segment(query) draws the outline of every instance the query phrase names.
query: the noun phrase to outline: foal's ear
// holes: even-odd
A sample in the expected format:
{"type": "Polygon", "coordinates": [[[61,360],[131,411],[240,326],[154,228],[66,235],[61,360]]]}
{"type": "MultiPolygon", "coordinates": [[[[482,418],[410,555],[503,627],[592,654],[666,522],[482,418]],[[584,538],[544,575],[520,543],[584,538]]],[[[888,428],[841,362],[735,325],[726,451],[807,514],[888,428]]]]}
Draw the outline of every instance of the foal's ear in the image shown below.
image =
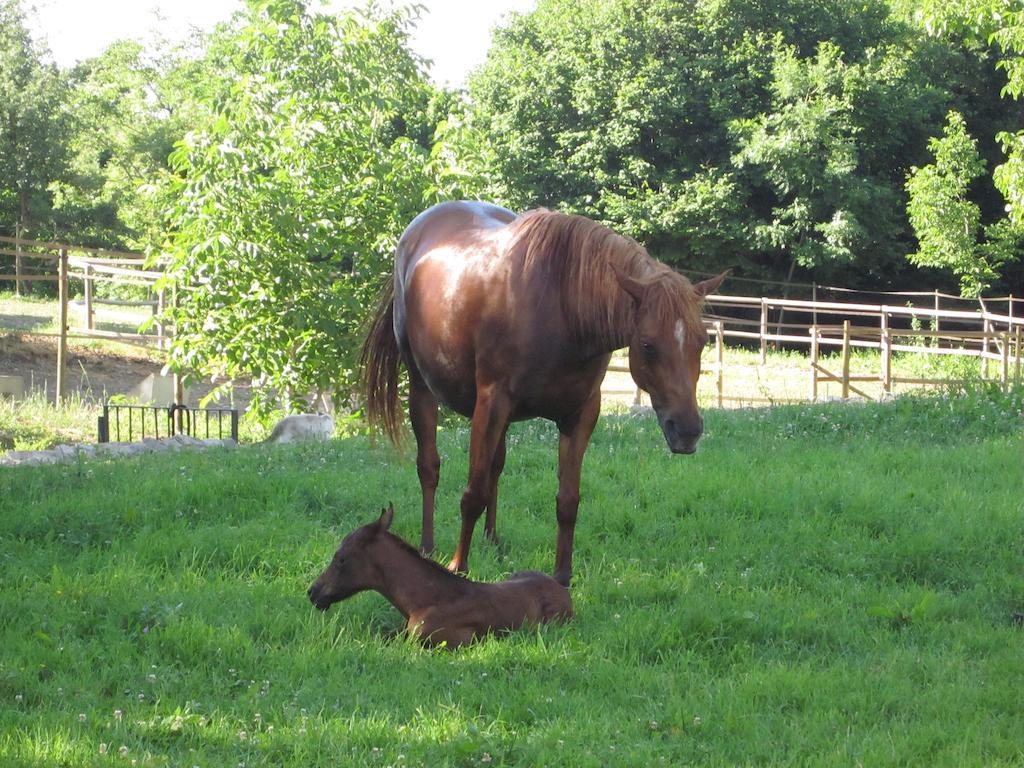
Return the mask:
{"type": "Polygon", "coordinates": [[[646,290],[646,285],[624,272],[615,264],[609,264],[621,288],[633,298],[637,305],[642,303],[646,290]]]}
{"type": "Polygon", "coordinates": [[[701,282],[695,283],[694,288],[702,298],[714,293],[729,274],[731,270],[727,270],[717,276],[701,282]]]}
{"type": "Polygon", "coordinates": [[[393,503],[389,502],[389,506],[381,511],[381,515],[378,521],[378,525],[380,529],[386,531],[390,528],[393,518],[394,512],[393,503]]]}

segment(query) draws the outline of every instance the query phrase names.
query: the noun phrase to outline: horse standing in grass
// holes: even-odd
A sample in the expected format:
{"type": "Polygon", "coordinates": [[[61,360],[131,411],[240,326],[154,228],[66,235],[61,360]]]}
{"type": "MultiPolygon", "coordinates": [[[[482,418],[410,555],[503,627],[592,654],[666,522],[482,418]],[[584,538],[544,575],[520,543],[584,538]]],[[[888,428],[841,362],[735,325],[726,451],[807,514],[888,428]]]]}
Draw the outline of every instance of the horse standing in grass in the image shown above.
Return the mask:
{"type": "Polygon", "coordinates": [[[505,434],[510,421],[541,417],[553,421],[559,429],[557,514],[558,530],[554,575],[561,584],[570,584],[574,527],[577,516],[582,460],[600,411],[600,386],[613,351],[628,345],[630,370],[636,385],[648,392],[667,444],[674,453],[693,453],[704,428],[695,399],[701,352],[708,339],[699,310],[704,297],[718,288],[725,274],[695,285],[649,256],[641,245],[583,217],[538,210],[518,216],[504,208],[480,202],[441,203],[420,214],[403,233],[396,251],[393,281],[386,291],[362,351],[369,418],[397,441],[399,436],[399,365],[403,362],[409,373],[409,414],[417,444],[417,468],[423,496],[422,551],[433,551],[433,511],[440,464],[436,443],[438,402],[472,419],[468,483],[461,501],[462,528],[450,569],[466,571],[474,526],[486,507],[485,532],[496,541],[497,484],[505,459],[505,434]]]}
{"type": "Polygon", "coordinates": [[[377,521],[359,528],[344,539],[331,562],[308,590],[309,599],[319,610],[326,610],[334,603],[367,589],[378,591],[406,617],[408,631],[430,645],[460,646],[488,633],[514,630],[525,624],[539,624],[554,620],[569,620],[573,614],[569,591],[544,573],[521,572],[502,582],[490,584],[474,582],[451,573],[433,561],[423,557],[407,543],[389,532],[394,508],[389,505],[377,521]]]}

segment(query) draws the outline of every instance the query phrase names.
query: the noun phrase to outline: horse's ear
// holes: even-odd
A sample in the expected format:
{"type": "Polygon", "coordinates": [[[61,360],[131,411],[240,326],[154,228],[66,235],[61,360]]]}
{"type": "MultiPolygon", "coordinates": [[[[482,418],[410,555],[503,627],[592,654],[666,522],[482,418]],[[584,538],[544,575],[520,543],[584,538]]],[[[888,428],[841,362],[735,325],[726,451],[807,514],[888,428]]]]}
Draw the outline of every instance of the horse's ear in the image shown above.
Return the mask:
{"type": "Polygon", "coordinates": [[[638,305],[642,303],[646,290],[646,286],[642,283],[631,276],[626,274],[616,264],[610,264],[612,270],[615,275],[617,281],[622,289],[631,296],[638,305]]]}
{"type": "Polygon", "coordinates": [[[701,282],[695,283],[694,288],[701,297],[705,297],[716,292],[722,283],[729,274],[731,270],[727,270],[717,276],[701,282]]]}
{"type": "Polygon", "coordinates": [[[393,503],[389,502],[389,506],[381,511],[381,515],[378,521],[378,525],[381,530],[388,531],[393,520],[394,512],[393,503]]]}

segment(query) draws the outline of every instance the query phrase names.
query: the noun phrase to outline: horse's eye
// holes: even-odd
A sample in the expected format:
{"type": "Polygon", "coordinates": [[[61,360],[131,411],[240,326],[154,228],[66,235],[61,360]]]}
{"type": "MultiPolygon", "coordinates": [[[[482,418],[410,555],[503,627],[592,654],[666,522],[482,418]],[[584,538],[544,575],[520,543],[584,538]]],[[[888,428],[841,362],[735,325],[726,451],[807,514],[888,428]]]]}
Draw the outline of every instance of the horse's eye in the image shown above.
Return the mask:
{"type": "Polygon", "coordinates": [[[641,341],[641,348],[644,354],[652,357],[655,355],[656,351],[654,344],[649,341],[641,341]]]}

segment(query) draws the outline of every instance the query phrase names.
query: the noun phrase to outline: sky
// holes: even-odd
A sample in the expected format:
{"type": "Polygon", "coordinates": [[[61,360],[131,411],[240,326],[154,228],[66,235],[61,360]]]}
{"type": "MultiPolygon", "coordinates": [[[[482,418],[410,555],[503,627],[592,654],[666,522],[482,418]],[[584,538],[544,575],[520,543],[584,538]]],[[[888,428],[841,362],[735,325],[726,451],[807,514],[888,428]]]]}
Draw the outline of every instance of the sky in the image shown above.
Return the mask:
{"type": "MultiPolygon", "coordinates": [[[[190,26],[208,30],[243,6],[242,0],[36,0],[25,4],[35,6],[34,33],[45,41],[58,65],[68,67],[82,59],[98,55],[114,40],[129,38],[146,42],[158,26],[162,36],[170,40],[183,39],[190,26]]],[[[489,46],[491,29],[511,11],[525,12],[533,9],[537,0],[416,0],[424,8],[411,42],[413,49],[423,57],[432,61],[430,76],[439,85],[462,86],[468,72],[483,61],[489,46]]],[[[363,4],[360,0],[331,0],[326,6],[330,11],[363,4]]],[[[310,9],[319,9],[317,0],[309,2],[310,9]]]]}

